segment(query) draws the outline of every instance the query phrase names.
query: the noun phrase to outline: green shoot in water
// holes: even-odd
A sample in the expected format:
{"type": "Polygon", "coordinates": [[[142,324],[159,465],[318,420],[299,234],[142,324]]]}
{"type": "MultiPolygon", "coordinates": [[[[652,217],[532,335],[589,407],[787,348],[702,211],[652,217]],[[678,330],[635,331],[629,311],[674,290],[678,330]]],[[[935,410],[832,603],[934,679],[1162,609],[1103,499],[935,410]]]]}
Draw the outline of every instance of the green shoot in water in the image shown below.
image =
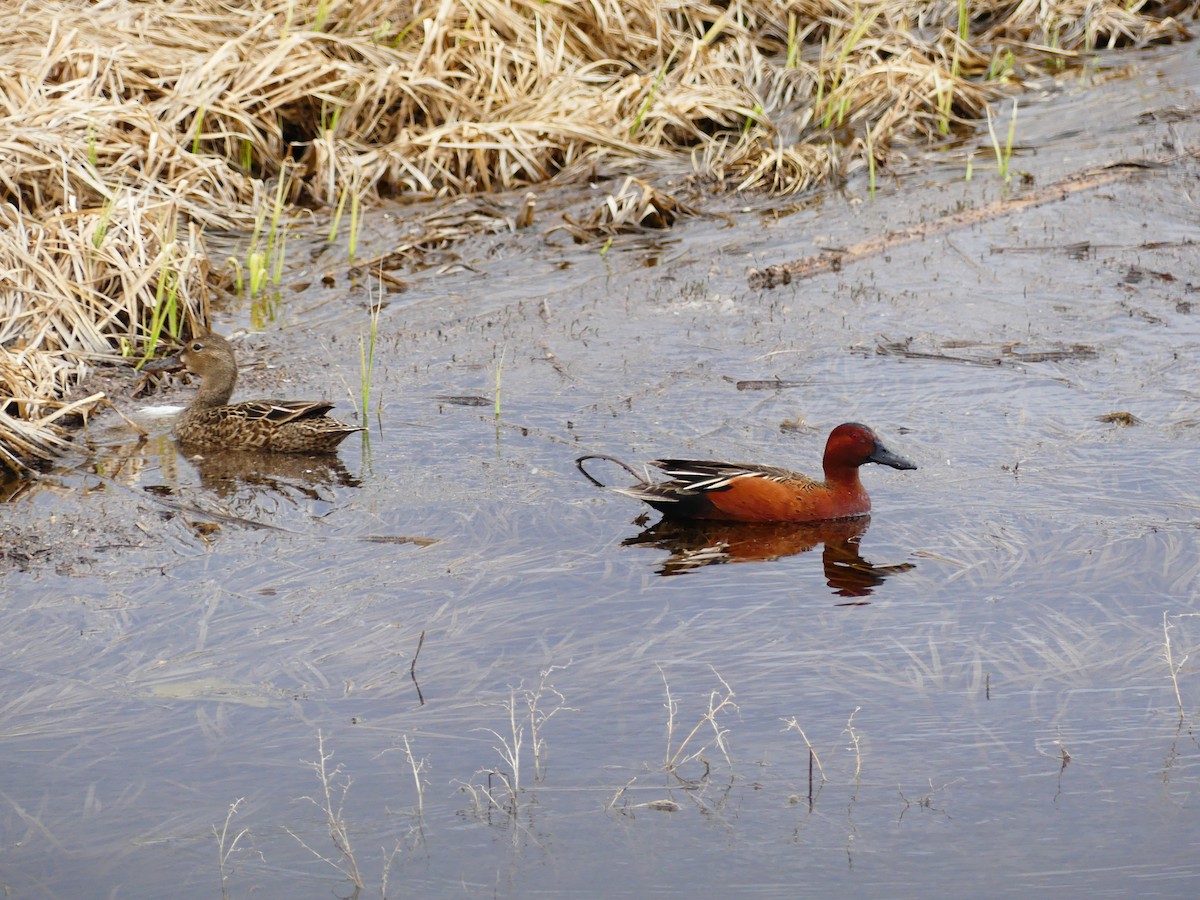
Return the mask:
{"type": "Polygon", "coordinates": [[[1010,183],[1012,175],[1010,166],[1014,143],[1018,109],[1018,99],[1014,98],[1007,137],[1002,147],[995,130],[993,118],[990,107],[987,112],[988,129],[997,163],[997,169],[998,173],[1006,184],[1010,183]]]}
{"type": "Polygon", "coordinates": [[[179,332],[179,320],[178,297],[179,279],[173,260],[175,246],[173,238],[164,244],[158,275],[154,308],[144,353],[141,363],[148,361],[156,348],[165,325],[168,334],[177,336],[179,332]]]}
{"type": "Polygon", "coordinates": [[[363,218],[362,195],[359,178],[357,174],[351,181],[343,183],[332,219],[328,236],[329,243],[333,243],[337,237],[345,210],[347,199],[349,199],[350,211],[348,247],[348,254],[351,265],[355,262],[363,218]]]}
{"type": "Polygon", "coordinates": [[[369,327],[366,335],[360,334],[360,380],[362,421],[365,425],[370,397],[379,321],[383,303],[383,289],[381,280],[378,287],[378,293],[375,298],[371,298],[368,285],[369,317],[369,327]]]}
{"type": "Polygon", "coordinates": [[[341,220],[344,210],[346,200],[350,190],[350,185],[343,183],[339,196],[338,202],[333,215],[327,240],[331,244],[335,242],[339,229],[341,220]]]}
{"type": "MultiPolygon", "coordinates": [[[[285,199],[290,181],[289,174],[286,169],[280,172],[273,201],[270,210],[259,209],[253,227],[246,264],[248,296],[257,297],[269,283],[278,286],[281,282],[284,268],[287,233],[286,222],[282,221],[285,208],[285,199]]],[[[234,264],[235,273],[241,290],[241,265],[234,264]]]]}
{"type": "Polygon", "coordinates": [[[248,281],[249,295],[254,296],[260,293],[266,285],[268,268],[265,254],[260,251],[252,251],[247,258],[248,281]]]}

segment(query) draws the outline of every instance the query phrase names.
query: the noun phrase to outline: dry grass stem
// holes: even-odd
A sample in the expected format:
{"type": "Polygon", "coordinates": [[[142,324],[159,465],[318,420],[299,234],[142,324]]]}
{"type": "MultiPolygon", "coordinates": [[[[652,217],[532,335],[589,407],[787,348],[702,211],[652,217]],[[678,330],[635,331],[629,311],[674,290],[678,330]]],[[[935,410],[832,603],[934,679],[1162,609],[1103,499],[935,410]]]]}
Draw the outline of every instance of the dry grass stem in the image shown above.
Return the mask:
{"type": "Polygon", "coordinates": [[[630,176],[615,194],[610,195],[581,223],[564,214],[565,225],[559,227],[571,234],[575,241],[580,243],[624,233],[635,233],[647,230],[662,230],[670,228],[679,218],[698,215],[698,210],[642,180],[630,176]]]}

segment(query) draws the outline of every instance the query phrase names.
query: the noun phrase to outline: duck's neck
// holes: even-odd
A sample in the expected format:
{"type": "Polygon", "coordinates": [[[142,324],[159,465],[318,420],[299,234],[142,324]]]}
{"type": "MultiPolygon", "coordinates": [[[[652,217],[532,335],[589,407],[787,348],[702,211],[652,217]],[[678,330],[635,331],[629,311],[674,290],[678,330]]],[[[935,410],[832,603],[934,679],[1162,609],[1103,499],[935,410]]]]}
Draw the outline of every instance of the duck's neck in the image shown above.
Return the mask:
{"type": "Polygon", "coordinates": [[[232,396],[236,381],[236,371],[214,371],[202,378],[200,387],[193,401],[193,406],[213,407],[227,404],[232,396]]]}
{"type": "Polygon", "coordinates": [[[862,490],[858,466],[849,466],[826,460],[823,467],[826,484],[844,490],[862,490]]]}

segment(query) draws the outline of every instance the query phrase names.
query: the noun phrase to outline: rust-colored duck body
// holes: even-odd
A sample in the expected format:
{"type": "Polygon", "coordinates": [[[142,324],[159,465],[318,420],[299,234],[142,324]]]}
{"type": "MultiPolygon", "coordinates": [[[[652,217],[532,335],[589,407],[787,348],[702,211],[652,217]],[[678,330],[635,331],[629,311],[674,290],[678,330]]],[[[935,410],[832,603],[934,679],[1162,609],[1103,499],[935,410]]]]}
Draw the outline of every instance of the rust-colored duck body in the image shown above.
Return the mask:
{"type": "MultiPolygon", "coordinates": [[[[823,458],[824,481],[782,468],[707,460],[671,459],[652,460],[650,464],[664,471],[671,479],[660,482],[643,481],[630,487],[614,488],[617,492],[640,499],[669,517],[744,522],[779,523],[803,523],[850,518],[869,514],[872,504],[857,470],[870,461],[898,469],[916,469],[913,463],[887,449],[871,429],[859,423],[844,423],[830,433],[823,458]]],[[[576,461],[580,468],[593,482],[600,483],[582,468],[586,460],[611,457],[585,456],[576,461]]]]}
{"type": "Polygon", "coordinates": [[[177,359],[187,370],[200,378],[200,387],[195,397],[176,422],[173,432],[181,444],[196,448],[249,449],[289,453],[332,453],[347,436],[364,429],[343,423],[326,415],[334,404],[324,401],[254,400],[229,403],[237,381],[238,367],[232,345],[220,335],[211,333],[188,340],[177,359]]]}

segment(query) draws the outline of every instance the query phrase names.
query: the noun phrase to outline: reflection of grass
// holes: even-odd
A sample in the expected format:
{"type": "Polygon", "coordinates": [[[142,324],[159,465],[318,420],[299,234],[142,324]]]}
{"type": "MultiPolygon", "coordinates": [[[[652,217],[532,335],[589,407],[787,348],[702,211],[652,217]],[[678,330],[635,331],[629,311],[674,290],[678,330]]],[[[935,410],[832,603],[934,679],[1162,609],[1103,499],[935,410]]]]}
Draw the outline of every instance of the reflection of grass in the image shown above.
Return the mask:
{"type": "Polygon", "coordinates": [[[910,800],[905,794],[902,788],[897,787],[901,798],[905,806],[900,814],[901,820],[907,810],[914,806],[925,810],[943,811],[934,805],[935,797],[952,784],[962,783],[962,778],[936,786],[929,780],[929,792],[915,800],[910,800]]]}

